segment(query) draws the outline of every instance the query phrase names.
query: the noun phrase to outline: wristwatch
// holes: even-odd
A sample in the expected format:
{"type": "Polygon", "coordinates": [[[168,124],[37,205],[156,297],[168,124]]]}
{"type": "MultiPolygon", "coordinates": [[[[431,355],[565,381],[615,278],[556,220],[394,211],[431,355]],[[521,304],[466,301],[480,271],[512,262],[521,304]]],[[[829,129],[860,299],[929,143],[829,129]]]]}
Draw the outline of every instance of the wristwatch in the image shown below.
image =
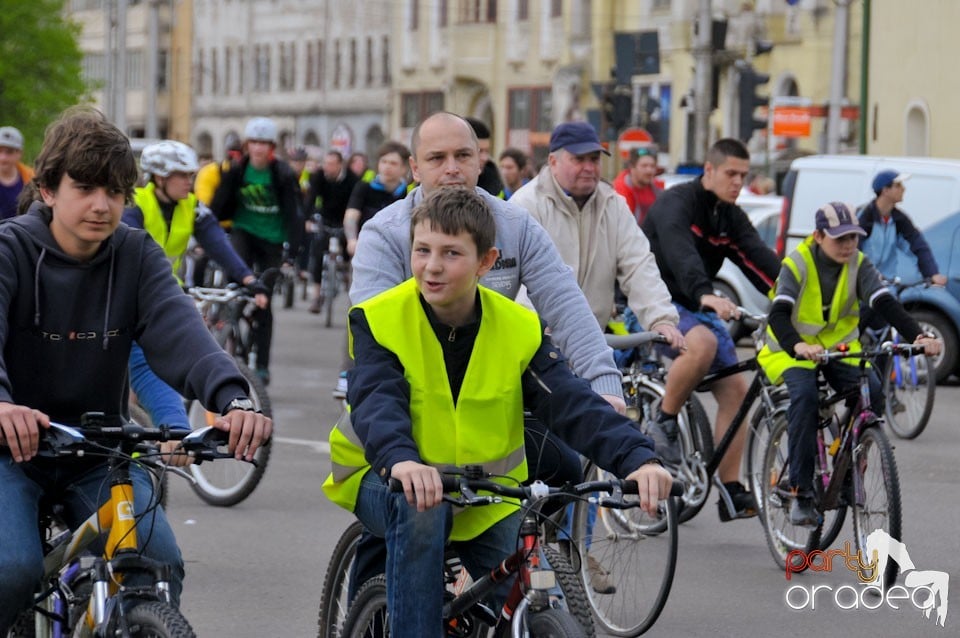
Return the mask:
{"type": "Polygon", "coordinates": [[[223,416],[229,412],[237,409],[247,411],[257,411],[254,402],[248,398],[236,398],[229,402],[223,412],[223,416]]]}

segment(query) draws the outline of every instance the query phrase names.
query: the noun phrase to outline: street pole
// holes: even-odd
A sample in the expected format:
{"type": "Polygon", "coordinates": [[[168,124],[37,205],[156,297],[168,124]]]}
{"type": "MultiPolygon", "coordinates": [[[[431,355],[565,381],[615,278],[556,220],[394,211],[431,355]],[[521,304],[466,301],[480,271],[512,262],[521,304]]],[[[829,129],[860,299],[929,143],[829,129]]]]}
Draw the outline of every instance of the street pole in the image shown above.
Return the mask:
{"type": "Polygon", "coordinates": [[[127,0],[117,0],[117,22],[116,41],[117,65],[115,71],[116,82],[114,86],[114,94],[116,101],[114,117],[114,123],[122,132],[127,133],[126,116],[127,70],[127,57],[126,53],[127,37],[127,0]]]}
{"type": "Polygon", "coordinates": [[[835,15],[833,51],[833,65],[831,78],[827,130],[827,153],[834,154],[839,153],[841,112],[845,86],[847,61],[847,47],[846,43],[849,18],[849,8],[850,0],[835,0],[836,9],[835,15]]]}
{"type": "Polygon", "coordinates": [[[146,66],[147,68],[145,81],[146,99],[146,112],[145,137],[153,139],[159,137],[156,106],[157,96],[157,81],[159,77],[158,67],[159,53],[159,8],[160,0],[150,0],[148,18],[148,40],[146,66]]]}
{"type": "Polygon", "coordinates": [[[699,0],[699,7],[696,22],[694,49],[695,72],[694,83],[694,130],[693,161],[700,163],[705,162],[709,139],[709,118],[711,110],[712,78],[712,15],[711,0],[699,0]]]}

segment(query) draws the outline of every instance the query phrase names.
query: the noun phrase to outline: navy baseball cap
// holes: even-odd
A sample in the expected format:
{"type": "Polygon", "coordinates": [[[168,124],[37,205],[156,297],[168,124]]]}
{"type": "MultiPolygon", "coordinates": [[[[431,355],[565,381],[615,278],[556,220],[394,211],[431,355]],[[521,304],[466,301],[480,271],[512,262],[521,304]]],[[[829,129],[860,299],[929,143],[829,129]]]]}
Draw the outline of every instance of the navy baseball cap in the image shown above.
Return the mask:
{"type": "Polygon", "coordinates": [[[860,225],[856,216],[848,205],[840,202],[832,202],[819,208],[816,213],[816,230],[822,230],[832,238],[838,238],[853,233],[863,236],[867,234],[860,225]]]}
{"type": "Polygon", "coordinates": [[[587,122],[579,121],[577,122],[565,122],[558,125],[552,132],[549,145],[549,152],[553,152],[563,149],[574,155],[582,155],[599,151],[611,155],[601,144],[593,126],[587,122]]]}
{"type": "Polygon", "coordinates": [[[884,170],[877,174],[874,179],[872,184],[872,188],[875,193],[879,194],[883,188],[889,187],[896,183],[901,183],[906,181],[910,178],[910,174],[906,173],[901,173],[894,170],[884,170]]]}

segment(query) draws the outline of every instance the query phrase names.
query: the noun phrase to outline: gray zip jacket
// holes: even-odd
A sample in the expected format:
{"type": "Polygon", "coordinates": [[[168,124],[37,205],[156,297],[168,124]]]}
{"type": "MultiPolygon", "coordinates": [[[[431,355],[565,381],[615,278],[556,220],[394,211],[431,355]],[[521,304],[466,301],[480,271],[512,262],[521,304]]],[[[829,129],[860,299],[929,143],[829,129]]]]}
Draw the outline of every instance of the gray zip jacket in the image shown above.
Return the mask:
{"type": "MultiPolygon", "coordinates": [[[[526,287],[530,299],[543,320],[550,326],[552,339],[570,361],[575,373],[590,382],[592,389],[599,394],[622,396],[621,376],[590,308],[576,281],[572,271],[563,261],[548,234],[526,211],[476,188],[494,213],[497,229],[496,245],[501,254],[494,266],[481,280],[481,284],[512,299],[516,297],[521,285],[526,287]]],[[[357,304],[412,277],[411,265],[410,220],[413,208],[422,200],[421,188],[417,188],[406,197],[383,209],[365,224],[359,236],[357,250],[352,260],[353,278],[350,294],[351,304],[357,304]]]]}

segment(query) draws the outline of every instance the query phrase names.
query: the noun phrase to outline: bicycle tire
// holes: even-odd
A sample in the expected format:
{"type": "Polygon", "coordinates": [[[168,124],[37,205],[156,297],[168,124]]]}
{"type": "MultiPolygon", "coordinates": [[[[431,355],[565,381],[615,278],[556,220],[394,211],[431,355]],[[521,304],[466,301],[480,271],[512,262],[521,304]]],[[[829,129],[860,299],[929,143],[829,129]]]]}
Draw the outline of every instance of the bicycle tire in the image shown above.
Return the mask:
{"type": "MultiPolygon", "coordinates": [[[[681,455],[685,460],[681,467],[669,468],[674,475],[685,483],[686,489],[681,502],[680,522],[684,522],[694,517],[704,507],[710,488],[710,478],[706,474],[705,465],[713,455],[713,440],[708,417],[699,399],[691,395],[678,418],[681,455]],[[699,461],[695,461],[697,451],[700,456],[699,461]]],[[[624,393],[632,407],[637,409],[632,412],[639,420],[641,429],[646,435],[649,425],[657,416],[659,403],[665,392],[664,386],[658,381],[647,377],[624,381],[624,393]]]]}
{"type": "Polygon", "coordinates": [[[750,426],[747,432],[745,446],[747,478],[751,492],[756,496],[761,520],[763,503],[759,497],[764,479],[764,457],[775,420],[782,414],[782,418],[786,418],[786,411],[789,405],[789,399],[780,399],[775,402],[772,410],[768,410],[763,402],[752,416],[750,426]]]}
{"type": "MultiPolygon", "coordinates": [[[[574,507],[573,529],[576,551],[571,552],[573,562],[577,565],[583,589],[590,606],[595,624],[604,633],[616,636],[636,636],[648,630],[656,621],[665,605],[671,589],[676,567],[679,522],[676,498],[662,501],[658,522],[649,521],[648,515],[638,508],[623,510],[598,508],[592,530],[587,529],[591,506],[585,501],[577,501],[574,507]],[[606,573],[606,578],[616,588],[612,593],[596,592],[591,583],[591,557],[606,573]]],[[[607,473],[589,463],[584,477],[602,479],[607,473]]]]}
{"type": "MultiPolygon", "coordinates": [[[[852,471],[858,473],[853,482],[854,496],[852,506],[854,517],[853,523],[856,546],[863,556],[869,556],[867,549],[868,536],[875,530],[881,529],[896,541],[902,541],[902,506],[898,471],[892,445],[877,423],[863,429],[860,435],[858,449],[852,465],[852,471]]],[[[894,585],[899,568],[897,562],[890,560],[887,564],[883,577],[884,592],[894,585]]]]}
{"type": "Polygon", "coordinates": [[[905,358],[899,358],[895,355],[888,357],[884,372],[883,387],[886,420],[894,434],[903,439],[913,439],[920,435],[927,425],[933,409],[936,389],[936,377],[926,356],[912,354],[905,358]]]}
{"type": "MultiPolygon", "coordinates": [[[[166,510],[168,505],[169,487],[169,477],[167,473],[163,472],[158,475],[149,468],[146,471],[152,482],[155,494],[159,494],[159,504],[166,510]]],[[[153,422],[149,415],[143,407],[132,400],[129,403],[129,411],[130,419],[141,426],[146,427],[153,428],[153,422]]]]}
{"type": "MultiPolygon", "coordinates": [[[[272,441],[268,441],[258,449],[254,456],[257,465],[234,459],[220,459],[213,463],[192,464],[187,467],[196,481],[191,484],[192,489],[202,500],[211,505],[226,507],[236,505],[250,496],[262,479],[268,464],[272,449],[272,441]]],[[[238,367],[249,384],[249,398],[253,401],[256,408],[266,416],[272,417],[272,409],[270,400],[262,380],[241,361],[237,360],[238,367]]],[[[190,401],[186,407],[192,429],[198,429],[211,424],[218,415],[207,411],[198,401],[190,401]]]]}
{"type": "Polygon", "coordinates": [[[360,587],[349,609],[339,634],[340,638],[388,638],[390,634],[387,610],[387,590],[385,576],[381,575],[369,580],[360,587]]]}
{"type": "Polygon", "coordinates": [[[764,504],[760,506],[761,518],[768,547],[775,561],[781,569],[785,570],[789,556],[792,571],[799,572],[804,570],[809,566],[804,557],[814,549],[819,548],[822,525],[813,530],[803,527],[792,525],[789,520],[789,513],[792,501],[789,491],[789,457],[787,449],[787,420],[785,412],[776,414],[771,429],[764,456],[763,477],[759,498],[764,504]]]}
{"type": "Polygon", "coordinates": [[[542,549],[547,560],[554,572],[559,587],[564,597],[565,612],[571,617],[580,629],[580,635],[591,637],[595,635],[592,614],[592,608],[581,580],[579,572],[575,570],[569,559],[557,550],[543,544],[542,549]]]}
{"type": "Polygon", "coordinates": [[[318,615],[318,638],[336,638],[346,616],[349,604],[347,598],[350,571],[356,554],[356,549],[364,526],[358,521],[354,521],[344,531],[333,550],[324,577],[318,615]]]}
{"type": "Polygon", "coordinates": [[[584,633],[583,629],[573,617],[564,610],[549,608],[536,612],[528,613],[525,620],[526,627],[529,638],[586,638],[587,634],[584,633]]]}
{"type": "Polygon", "coordinates": [[[327,328],[332,327],[333,309],[335,299],[338,293],[339,282],[338,281],[338,263],[335,257],[328,254],[325,258],[322,287],[323,289],[323,303],[324,323],[327,328]]]}
{"type": "MultiPolygon", "coordinates": [[[[137,604],[123,614],[122,626],[113,628],[117,635],[129,636],[133,638],[195,638],[195,634],[189,623],[179,610],[167,603],[155,601],[137,604]]],[[[105,635],[115,635],[111,630],[105,635]]]]}

